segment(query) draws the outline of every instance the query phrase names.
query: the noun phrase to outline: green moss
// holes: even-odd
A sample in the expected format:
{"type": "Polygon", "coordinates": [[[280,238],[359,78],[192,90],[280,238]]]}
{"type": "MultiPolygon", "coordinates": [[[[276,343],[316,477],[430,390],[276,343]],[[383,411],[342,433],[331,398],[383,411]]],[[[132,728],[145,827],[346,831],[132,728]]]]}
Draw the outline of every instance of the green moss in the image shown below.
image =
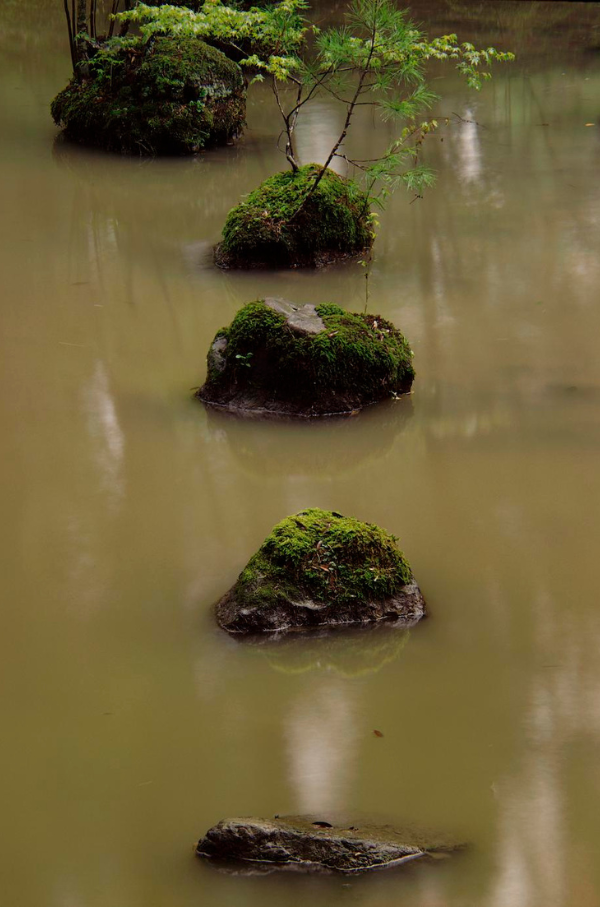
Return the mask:
{"type": "Polygon", "coordinates": [[[375,525],[363,523],[330,511],[309,509],[283,520],[276,526],[241,574],[233,591],[241,607],[248,603],[270,606],[282,599],[296,601],[303,598],[320,603],[343,606],[358,599],[383,600],[392,596],[413,579],[410,567],[396,543],[396,538],[375,525]]]}
{"type": "Polygon", "coordinates": [[[140,39],[113,39],[105,43],[90,62],[91,76],[86,79],[73,78],[67,87],[53,101],[51,111],[57,125],[63,126],[68,137],[80,142],[123,153],[156,154],[188,154],[197,152],[208,145],[228,142],[241,132],[245,114],[245,92],[243,76],[239,67],[218,50],[195,38],[158,37],[145,43],[140,39]]]}
{"type": "Polygon", "coordinates": [[[217,263],[235,267],[316,265],[334,259],[359,253],[372,246],[373,238],[368,198],[352,180],[344,179],[330,169],[326,171],[313,193],[308,193],[322,167],[310,163],[295,172],[289,171],[278,173],[264,182],[239,205],[230,211],[223,230],[223,239],[217,250],[217,263]]]}
{"type": "Polygon", "coordinates": [[[199,394],[202,399],[227,404],[241,394],[257,400],[262,405],[305,411],[314,414],[348,411],[409,390],[414,378],[411,349],[403,335],[394,325],[378,316],[348,313],[338,306],[327,304],[317,306],[316,311],[323,321],[324,329],[316,334],[307,334],[290,329],[286,318],[260,300],[246,305],[238,312],[230,326],[219,331],[216,338],[225,338],[223,357],[217,365],[213,354],[209,353],[207,381],[199,394]]]}

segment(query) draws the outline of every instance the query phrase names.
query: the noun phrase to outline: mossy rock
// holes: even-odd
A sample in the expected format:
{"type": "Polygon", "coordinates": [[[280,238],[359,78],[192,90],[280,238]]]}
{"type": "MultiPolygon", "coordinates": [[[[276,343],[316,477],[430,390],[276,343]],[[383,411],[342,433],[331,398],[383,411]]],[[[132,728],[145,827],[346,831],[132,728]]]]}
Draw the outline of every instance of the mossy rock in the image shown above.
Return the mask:
{"type": "Polygon", "coordinates": [[[229,268],[284,268],[320,265],[364,253],[373,243],[372,219],[367,196],[354,181],[342,177],[331,170],[326,171],[314,191],[309,192],[321,167],[316,164],[309,164],[294,172],[290,170],[274,175],[249,194],[243,202],[231,210],[224,225],[222,242],[217,246],[215,258],[218,265],[229,268]]]}
{"type": "Polygon", "coordinates": [[[297,306],[283,299],[267,298],[246,305],[238,312],[230,326],[217,332],[207,358],[207,380],[197,395],[206,403],[224,407],[233,412],[266,416],[310,417],[354,412],[362,407],[409,391],[414,378],[411,349],[400,331],[379,316],[349,313],[332,304],[297,306]]]}
{"type": "Polygon", "coordinates": [[[90,78],[74,78],[52,103],[51,111],[56,124],[63,127],[68,138],[83,143],[126,154],[193,154],[211,145],[229,143],[241,133],[245,120],[245,84],[241,68],[221,52],[196,38],[156,37],[145,43],[140,39],[115,39],[105,42],[90,62],[90,78]]]}
{"type": "Polygon", "coordinates": [[[219,625],[228,632],[248,634],[328,627],[334,628],[385,620],[403,621],[408,627],[425,615],[425,602],[406,559],[398,547],[396,538],[374,524],[367,524],[331,511],[309,509],[287,518],[276,525],[259,550],[251,559],[233,587],[217,604],[216,612],[219,625]]]}

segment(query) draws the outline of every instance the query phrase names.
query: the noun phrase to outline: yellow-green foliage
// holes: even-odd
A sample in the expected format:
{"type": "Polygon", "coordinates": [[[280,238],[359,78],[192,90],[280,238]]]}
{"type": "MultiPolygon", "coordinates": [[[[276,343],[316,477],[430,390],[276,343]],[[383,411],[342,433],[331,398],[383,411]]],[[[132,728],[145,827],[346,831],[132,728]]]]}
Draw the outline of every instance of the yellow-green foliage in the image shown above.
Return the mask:
{"type": "Polygon", "coordinates": [[[287,518],[277,524],[240,576],[234,590],[238,603],[243,606],[244,602],[271,605],[279,600],[298,601],[304,598],[323,603],[344,605],[359,599],[383,600],[400,591],[412,578],[410,566],[397,546],[395,537],[375,525],[344,517],[339,513],[317,509],[309,509],[287,518]]]}
{"type": "Polygon", "coordinates": [[[314,191],[310,192],[320,168],[318,164],[309,164],[296,171],[284,171],[266,180],[241,203],[230,211],[223,230],[223,240],[219,247],[218,256],[220,263],[236,267],[313,265],[331,259],[359,253],[371,247],[373,240],[370,209],[367,196],[354,181],[343,178],[331,170],[327,170],[314,191]]]}
{"type": "Polygon", "coordinates": [[[239,66],[219,51],[196,38],[155,37],[146,43],[139,38],[115,39],[107,41],[91,60],[89,78],[74,78],[52,103],[52,116],[71,139],[122,153],[153,154],[193,154],[208,145],[228,142],[242,131],[245,114],[245,92],[243,76],[239,66]]]}

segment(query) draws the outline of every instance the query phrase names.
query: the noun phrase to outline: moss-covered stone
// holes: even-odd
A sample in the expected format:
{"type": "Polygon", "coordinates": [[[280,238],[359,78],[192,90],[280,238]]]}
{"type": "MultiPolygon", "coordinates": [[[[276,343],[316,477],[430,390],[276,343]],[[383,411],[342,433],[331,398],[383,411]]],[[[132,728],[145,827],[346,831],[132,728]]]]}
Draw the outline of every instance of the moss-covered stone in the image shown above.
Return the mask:
{"type": "Polygon", "coordinates": [[[206,383],[197,393],[204,402],[225,407],[232,411],[266,415],[308,417],[352,412],[362,407],[410,390],[414,377],[411,350],[403,335],[390,323],[379,316],[349,313],[332,304],[296,306],[284,300],[267,298],[246,305],[238,312],[230,326],[218,332],[208,354],[206,383]]]}
{"type": "Polygon", "coordinates": [[[287,518],[276,525],[259,550],[251,559],[234,586],[217,604],[217,620],[222,628],[233,633],[275,632],[289,629],[344,626],[381,620],[405,620],[407,626],[425,615],[425,603],[407,561],[397,546],[397,539],[379,527],[344,517],[339,513],[317,509],[309,509],[287,518]]]}
{"type": "Polygon", "coordinates": [[[236,268],[316,266],[362,253],[371,247],[373,238],[370,209],[367,196],[354,181],[342,177],[331,170],[326,171],[315,190],[309,191],[322,167],[316,164],[309,164],[294,172],[290,170],[275,175],[264,182],[241,203],[230,211],[223,229],[223,238],[216,251],[216,262],[223,267],[236,268]]]}
{"type": "Polygon", "coordinates": [[[208,146],[230,142],[242,132],[245,115],[245,85],[241,68],[218,50],[195,38],[156,37],[145,43],[140,39],[111,39],[101,47],[90,62],[90,78],[74,78],[52,103],[51,112],[55,121],[70,139],[116,152],[138,154],[192,154],[208,146]]]}

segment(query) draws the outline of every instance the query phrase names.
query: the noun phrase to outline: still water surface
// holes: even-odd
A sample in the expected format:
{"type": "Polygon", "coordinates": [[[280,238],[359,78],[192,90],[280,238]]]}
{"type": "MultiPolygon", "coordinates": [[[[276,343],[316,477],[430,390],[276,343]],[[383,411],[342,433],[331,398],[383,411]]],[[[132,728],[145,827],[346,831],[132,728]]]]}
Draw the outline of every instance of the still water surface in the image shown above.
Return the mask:
{"type": "MultiPolygon", "coordinates": [[[[128,160],[57,144],[47,105],[70,73],[60,3],[0,1],[1,513],[3,616],[0,638],[1,780],[1,907],[278,907],[283,904],[437,907],[588,907],[600,906],[600,469],[600,180],[600,12],[596,4],[422,1],[416,9],[433,34],[452,31],[520,54],[477,96],[451,76],[436,83],[445,96],[436,113],[450,118],[425,151],[440,180],[422,201],[397,194],[382,218],[371,285],[371,308],[400,326],[413,344],[417,374],[413,395],[341,423],[289,426],[239,422],[208,413],[190,397],[190,388],[202,382],[208,342],[244,302],[266,294],[363,308],[363,272],[353,263],[317,273],[220,273],[209,258],[226,213],[240,196],[283,165],[274,147],[278,126],[268,91],[253,90],[244,142],[188,160],[128,160]],[[382,525],[399,536],[429,603],[431,618],[406,635],[380,631],[273,650],[240,645],[215,629],[211,608],[276,521],[308,505],[332,508],[382,525]],[[222,816],[334,810],[449,830],[474,845],[465,856],[362,879],[226,876],[192,858],[192,843],[222,816]]],[[[302,128],[303,160],[319,160],[339,123],[340,109],[319,102],[302,128]]],[[[352,151],[374,152],[389,135],[366,116],[355,133],[352,151]]],[[[341,8],[321,6],[319,16],[335,18],[341,8]]]]}

